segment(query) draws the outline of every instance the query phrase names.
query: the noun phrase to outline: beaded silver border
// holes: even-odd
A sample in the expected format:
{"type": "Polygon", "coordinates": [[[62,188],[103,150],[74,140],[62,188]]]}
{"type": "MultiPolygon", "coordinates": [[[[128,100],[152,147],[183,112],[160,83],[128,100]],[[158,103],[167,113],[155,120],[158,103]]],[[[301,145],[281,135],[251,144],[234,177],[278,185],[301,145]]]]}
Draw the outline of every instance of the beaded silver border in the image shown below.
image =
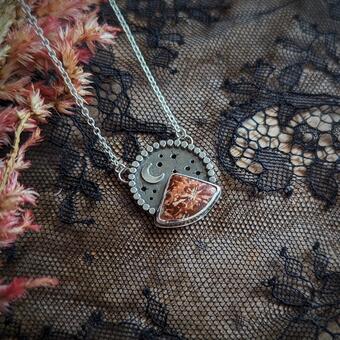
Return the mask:
{"type": "Polygon", "coordinates": [[[133,195],[133,197],[137,202],[137,204],[152,215],[154,215],[158,211],[154,208],[150,207],[140,195],[137,188],[135,180],[135,175],[141,163],[144,159],[148,158],[151,153],[156,150],[168,147],[174,147],[188,150],[192,152],[198,156],[202,160],[205,165],[207,171],[208,177],[207,183],[208,182],[215,184],[217,180],[213,164],[211,160],[203,150],[191,143],[184,141],[170,139],[166,141],[162,140],[151,145],[147,145],[140,153],[140,154],[136,156],[135,161],[133,161],[129,170],[128,180],[128,184],[130,187],[130,191],[133,195]]]}

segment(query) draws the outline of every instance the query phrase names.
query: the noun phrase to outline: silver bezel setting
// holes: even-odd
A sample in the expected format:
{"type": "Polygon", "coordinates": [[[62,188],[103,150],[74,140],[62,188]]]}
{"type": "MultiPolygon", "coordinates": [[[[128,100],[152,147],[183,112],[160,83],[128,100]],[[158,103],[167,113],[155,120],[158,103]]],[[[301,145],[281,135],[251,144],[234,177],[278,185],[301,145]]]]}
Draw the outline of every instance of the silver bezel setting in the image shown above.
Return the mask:
{"type": "Polygon", "coordinates": [[[168,140],[161,140],[160,142],[156,142],[150,145],[145,146],[143,150],[136,156],[135,161],[133,161],[129,169],[129,173],[128,177],[129,181],[128,184],[130,187],[130,191],[139,206],[140,206],[146,211],[153,215],[158,211],[155,208],[151,207],[142,199],[138,193],[138,189],[135,181],[137,170],[140,166],[143,161],[149,157],[152,152],[159,149],[164,149],[170,147],[185,150],[192,152],[200,159],[201,159],[206,169],[208,178],[207,183],[214,184],[217,180],[215,172],[213,163],[203,150],[191,143],[184,141],[170,139],[168,140]]]}
{"type": "Polygon", "coordinates": [[[155,221],[157,226],[161,228],[168,228],[183,227],[189,225],[198,221],[207,215],[221,195],[221,190],[220,186],[210,182],[199,179],[194,177],[181,174],[179,175],[193,179],[214,186],[216,189],[216,193],[212,197],[205,209],[190,217],[177,221],[164,221],[159,218],[160,209],[164,202],[166,197],[166,193],[170,183],[171,177],[176,175],[175,173],[169,177],[167,185],[165,189],[161,203],[159,207],[155,221]]]}

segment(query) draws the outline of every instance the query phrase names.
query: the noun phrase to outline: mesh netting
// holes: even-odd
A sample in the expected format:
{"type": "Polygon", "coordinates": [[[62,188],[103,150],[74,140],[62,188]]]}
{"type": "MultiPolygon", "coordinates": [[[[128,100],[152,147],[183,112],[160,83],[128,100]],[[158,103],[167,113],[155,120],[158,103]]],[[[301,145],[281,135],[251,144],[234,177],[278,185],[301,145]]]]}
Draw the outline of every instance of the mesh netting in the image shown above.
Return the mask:
{"type": "MultiPolygon", "coordinates": [[[[39,289],[15,304],[9,314],[1,318],[1,332],[4,337],[60,339],[211,339],[336,338],[339,334],[340,279],[339,266],[339,208],[337,202],[340,136],[340,2],[336,0],[301,1],[295,0],[240,1],[186,0],[129,0],[119,2],[171,108],[198,145],[206,150],[218,168],[219,183],[223,190],[222,198],[206,218],[192,225],[177,229],[156,229],[152,218],[136,206],[127,186],[119,182],[90,129],[78,115],[68,117],[55,114],[44,131],[45,142],[30,152],[33,166],[25,175],[25,182],[41,194],[35,213],[38,221],[44,227],[42,232],[25,236],[4,255],[6,277],[50,275],[60,279],[61,283],[56,289],[39,289]]],[[[92,114],[117,153],[131,162],[145,144],[173,137],[173,133],[123,33],[111,51],[100,49],[87,68],[93,73],[96,101],[91,107],[92,114]]],[[[111,7],[102,5],[101,20],[117,25],[111,7]]]]}

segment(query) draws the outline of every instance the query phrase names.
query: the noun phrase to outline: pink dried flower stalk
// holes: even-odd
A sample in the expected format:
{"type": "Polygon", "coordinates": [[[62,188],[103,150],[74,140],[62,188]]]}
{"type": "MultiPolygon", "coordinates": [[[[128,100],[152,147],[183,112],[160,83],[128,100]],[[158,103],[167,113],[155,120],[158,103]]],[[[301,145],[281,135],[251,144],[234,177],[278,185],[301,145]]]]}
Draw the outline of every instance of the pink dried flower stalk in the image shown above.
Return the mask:
{"type": "Polygon", "coordinates": [[[3,284],[3,280],[0,280],[0,313],[5,312],[8,307],[10,303],[22,297],[26,294],[28,289],[31,289],[41,287],[54,287],[58,284],[58,280],[53,278],[45,277],[40,278],[34,278],[36,279],[28,278],[15,278],[11,283],[7,284],[3,284]]]}
{"type": "MultiPolygon", "coordinates": [[[[6,36],[5,40],[0,42],[0,100],[10,102],[6,107],[0,107],[0,147],[11,146],[11,150],[0,162],[0,248],[8,247],[27,231],[40,231],[40,226],[35,223],[32,209],[37,203],[38,194],[32,189],[27,188],[19,182],[21,171],[30,167],[30,162],[25,156],[27,150],[42,141],[39,125],[47,122],[49,116],[55,111],[66,114],[73,114],[74,100],[51,61],[45,49],[31,27],[23,17],[21,11],[17,11],[16,21],[12,25],[8,24],[3,28],[10,31],[0,36],[6,36]],[[21,141],[23,132],[30,135],[25,142],[21,141]],[[45,79],[50,79],[51,72],[55,74],[53,81],[48,83],[45,79]]],[[[99,25],[97,18],[99,0],[29,0],[31,5],[46,36],[51,42],[77,90],[88,102],[92,98],[90,74],[83,71],[82,63],[87,63],[95,51],[97,43],[103,46],[111,45],[120,30],[108,25],[99,25]]],[[[27,289],[45,286],[55,286],[59,282],[55,279],[47,278],[30,279],[24,278],[16,278],[10,284],[4,284],[0,278],[0,313],[6,310],[9,304],[24,295],[27,289]]],[[[8,10],[5,14],[14,16],[12,10],[8,10]]]]}
{"type": "Polygon", "coordinates": [[[0,113],[0,147],[7,145],[10,143],[10,134],[13,133],[17,119],[15,114],[15,110],[16,109],[11,106],[6,107],[8,108],[3,109],[0,113]]]}

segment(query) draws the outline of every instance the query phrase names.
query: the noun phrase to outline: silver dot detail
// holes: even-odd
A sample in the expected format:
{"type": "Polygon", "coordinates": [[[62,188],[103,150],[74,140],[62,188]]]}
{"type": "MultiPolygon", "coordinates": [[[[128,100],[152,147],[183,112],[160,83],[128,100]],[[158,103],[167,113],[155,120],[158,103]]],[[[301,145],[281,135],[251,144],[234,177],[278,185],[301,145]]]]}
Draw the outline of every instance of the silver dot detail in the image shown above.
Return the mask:
{"type": "Polygon", "coordinates": [[[141,195],[139,193],[135,193],[133,196],[134,199],[136,200],[140,199],[141,195]]]}
{"type": "Polygon", "coordinates": [[[145,203],[145,200],[141,198],[139,200],[138,198],[137,204],[141,206],[145,203]]]}
{"type": "Polygon", "coordinates": [[[213,169],[208,171],[208,176],[214,176],[215,175],[215,171],[213,169]]]}

